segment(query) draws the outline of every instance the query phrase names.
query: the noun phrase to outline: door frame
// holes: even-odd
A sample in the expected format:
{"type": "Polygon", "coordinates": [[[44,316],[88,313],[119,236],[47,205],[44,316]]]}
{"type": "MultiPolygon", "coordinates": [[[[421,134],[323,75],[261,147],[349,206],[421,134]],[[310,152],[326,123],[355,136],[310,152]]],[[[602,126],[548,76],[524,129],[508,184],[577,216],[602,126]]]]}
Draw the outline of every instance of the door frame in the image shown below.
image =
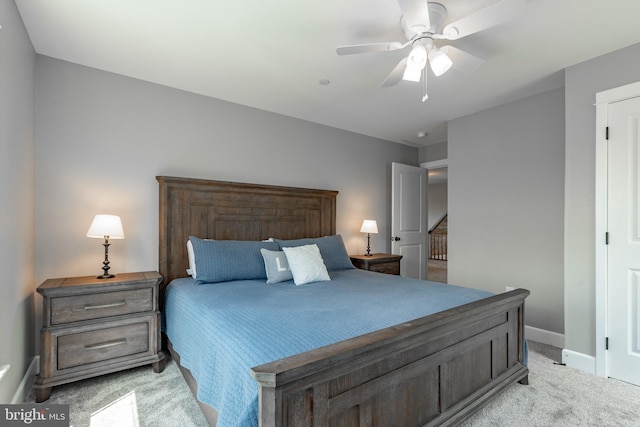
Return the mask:
{"type": "Polygon", "coordinates": [[[607,354],[605,346],[608,325],[607,314],[608,303],[607,298],[608,283],[607,279],[608,271],[607,246],[605,242],[605,235],[607,231],[608,217],[608,160],[606,130],[608,122],[608,104],[622,101],[640,96],[640,82],[630,84],[596,93],[596,106],[595,187],[595,307],[596,311],[595,330],[596,355],[595,360],[595,375],[608,377],[607,366],[607,354]]]}
{"type": "Polygon", "coordinates": [[[420,167],[424,168],[428,170],[441,168],[448,167],[448,158],[444,159],[434,161],[424,162],[420,163],[420,167]]]}

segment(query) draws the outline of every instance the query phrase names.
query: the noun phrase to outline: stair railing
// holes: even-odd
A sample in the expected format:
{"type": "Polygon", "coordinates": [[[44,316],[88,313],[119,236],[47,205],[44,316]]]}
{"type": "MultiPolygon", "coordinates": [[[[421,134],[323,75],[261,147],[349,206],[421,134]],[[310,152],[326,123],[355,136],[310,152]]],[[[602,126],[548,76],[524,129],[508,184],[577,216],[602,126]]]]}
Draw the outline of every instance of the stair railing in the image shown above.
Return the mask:
{"type": "Polygon", "coordinates": [[[447,261],[447,240],[448,236],[447,225],[447,213],[429,230],[429,259],[447,261]]]}

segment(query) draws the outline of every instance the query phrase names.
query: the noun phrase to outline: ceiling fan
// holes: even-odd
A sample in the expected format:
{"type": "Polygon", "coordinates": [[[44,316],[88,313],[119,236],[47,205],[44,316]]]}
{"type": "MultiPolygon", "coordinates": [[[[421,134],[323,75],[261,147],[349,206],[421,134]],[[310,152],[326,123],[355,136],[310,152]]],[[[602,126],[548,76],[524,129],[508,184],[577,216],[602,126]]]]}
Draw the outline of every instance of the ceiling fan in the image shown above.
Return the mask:
{"type": "Polygon", "coordinates": [[[389,42],[342,46],[337,48],[337,54],[342,55],[399,50],[412,45],[411,51],[408,56],[402,59],[383,82],[382,87],[395,85],[402,80],[423,83],[423,103],[427,98],[427,62],[435,75],[439,76],[448,71],[452,66],[457,69],[471,71],[477,68],[484,60],[450,45],[437,47],[436,39],[456,40],[511,20],[523,13],[526,0],[500,0],[445,26],[443,25],[447,17],[447,9],[442,4],[425,0],[398,0],[402,14],[400,24],[407,40],[406,42],[389,42]]]}

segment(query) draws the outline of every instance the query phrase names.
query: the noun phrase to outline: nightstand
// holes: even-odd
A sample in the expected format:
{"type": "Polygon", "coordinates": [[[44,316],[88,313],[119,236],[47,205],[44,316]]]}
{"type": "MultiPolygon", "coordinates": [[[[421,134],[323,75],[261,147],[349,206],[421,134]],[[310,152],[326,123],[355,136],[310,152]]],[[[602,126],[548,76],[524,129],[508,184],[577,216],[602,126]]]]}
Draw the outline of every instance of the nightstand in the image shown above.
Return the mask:
{"type": "Polygon", "coordinates": [[[350,255],[351,262],[356,267],[360,269],[394,275],[400,275],[400,262],[402,255],[387,254],[381,253],[377,253],[370,256],[362,255],[350,255]]]}
{"type": "Polygon", "coordinates": [[[121,273],[110,279],[98,279],[94,276],[68,278],[48,279],[37,288],[43,299],[43,326],[41,330],[40,359],[40,372],[35,382],[36,402],[42,402],[48,399],[54,386],[148,364],[152,364],[154,372],[160,373],[164,369],[165,355],[160,349],[160,314],[158,306],[158,292],[162,276],[156,272],[121,273]]]}

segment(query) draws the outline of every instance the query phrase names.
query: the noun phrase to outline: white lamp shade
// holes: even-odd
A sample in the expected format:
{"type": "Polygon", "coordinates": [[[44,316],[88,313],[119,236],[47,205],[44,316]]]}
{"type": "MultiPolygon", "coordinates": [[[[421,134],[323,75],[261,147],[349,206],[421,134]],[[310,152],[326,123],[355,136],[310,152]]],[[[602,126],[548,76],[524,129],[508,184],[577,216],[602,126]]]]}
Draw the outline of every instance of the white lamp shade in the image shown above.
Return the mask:
{"type": "Polygon", "coordinates": [[[402,79],[406,81],[415,82],[419,82],[421,78],[422,70],[421,68],[413,67],[407,65],[403,74],[403,75],[402,79]]]}
{"type": "Polygon", "coordinates": [[[419,44],[414,46],[408,57],[408,63],[412,66],[419,67],[421,70],[426,64],[428,55],[427,50],[424,45],[419,44]]]}
{"type": "Polygon", "coordinates": [[[404,73],[403,74],[403,80],[415,82],[420,82],[421,73],[422,69],[426,66],[427,58],[427,52],[426,48],[422,45],[416,45],[414,47],[409,55],[404,73]]]}
{"type": "Polygon", "coordinates": [[[377,234],[378,230],[376,220],[364,220],[361,228],[360,231],[364,233],[372,233],[377,234]]]}
{"type": "Polygon", "coordinates": [[[115,215],[97,214],[93,220],[87,233],[87,237],[96,238],[105,238],[105,236],[111,239],[124,239],[124,233],[120,217],[115,215]]]}
{"type": "Polygon", "coordinates": [[[443,52],[435,48],[430,51],[428,55],[430,63],[431,68],[435,76],[440,76],[446,72],[450,69],[453,63],[451,59],[443,52]]]}

